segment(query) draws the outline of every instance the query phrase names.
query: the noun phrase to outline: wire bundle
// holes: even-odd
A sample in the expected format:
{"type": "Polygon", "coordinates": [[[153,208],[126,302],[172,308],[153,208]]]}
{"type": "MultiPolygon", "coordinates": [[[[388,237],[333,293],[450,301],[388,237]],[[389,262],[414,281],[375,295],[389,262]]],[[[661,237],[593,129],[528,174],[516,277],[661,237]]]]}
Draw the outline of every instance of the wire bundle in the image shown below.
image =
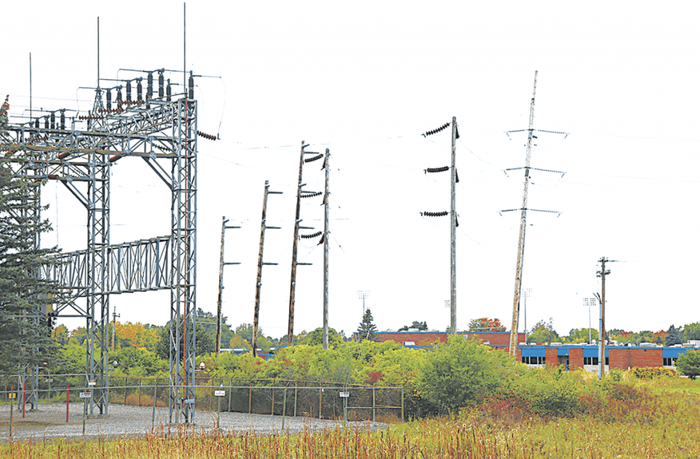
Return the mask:
{"type": "Polygon", "coordinates": [[[425,212],[420,212],[420,215],[426,217],[439,217],[446,216],[450,213],[447,211],[433,212],[427,211],[423,211],[425,212]]]}
{"type": "Polygon", "coordinates": [[[323,233],[320,231],[317,232],[312,234],[304,235],[300,235],[300,238],[305,239],[311,239],[319,236],[323,233]]]}

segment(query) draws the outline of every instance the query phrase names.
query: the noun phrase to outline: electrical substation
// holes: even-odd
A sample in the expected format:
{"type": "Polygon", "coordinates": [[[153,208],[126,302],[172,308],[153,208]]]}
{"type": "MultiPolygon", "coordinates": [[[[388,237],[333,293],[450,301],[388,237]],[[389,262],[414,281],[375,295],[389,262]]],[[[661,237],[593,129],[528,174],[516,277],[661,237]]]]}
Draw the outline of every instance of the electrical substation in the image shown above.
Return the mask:
{"type": "MultiPolygon", "coordinates": [[[[57,181],[64,185],[85,209],[87,216],[87,244],[84,250],[59,254],[43,267],[40,276],[59,285],[60,293],[52,309],[37,312],[33,320],[45,321],[57,316],[85,318],[87,335],[86,350],[85,385],[94,391],[89,404],[89,413],[107,414],[109,407],[108,358],[110,295],[159,290],[170,290],[170,361],[169,414],[171,423],[194,423],[195,331],[197,252],[197,167],[198,137],[215,140],[216,136],[197,131],[198,104],[194,97],[194,74],[183,70],[127,70],[130,78],[117,80],[113,87],[101,87],[100,80],[98,64],[98,83],[92,108],[86,114],[68,109],[44,110],[20,119],[10,117],[7,125],[0,134],[0,149],[11,162],[14,174],[34,181],[57,181]],[[118,161],[140,161],[154,172],[153,180],[169,190],[171,195],[171,234],[112,245],[110,239],[110,217],[111,169],[118,161]]],[[[37,404],[38,368],[24,371],[28,390],[28,403],[37,404]]],[[[38,206],[26,216],[38,220],[42,217],[38,206]]],[[[40,186],[31,191],[40,195],[40,186]]]]}

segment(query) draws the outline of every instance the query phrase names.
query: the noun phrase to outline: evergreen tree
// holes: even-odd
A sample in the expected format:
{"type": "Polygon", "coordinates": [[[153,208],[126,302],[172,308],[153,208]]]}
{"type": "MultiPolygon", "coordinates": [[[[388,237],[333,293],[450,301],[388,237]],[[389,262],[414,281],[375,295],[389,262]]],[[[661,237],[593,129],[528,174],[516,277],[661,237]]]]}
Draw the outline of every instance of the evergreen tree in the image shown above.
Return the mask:
{"type": "Polygon", "coordinates": [[[667,346],[672,346],[676,344],[682,344],[682,340],[680,330],[675,328],[672,324],[669,329],[665,338],[664,345],[667,346]]]}
{"type": "Polygon", "coordinates": [[[50,362],[56,351],[55,341],[50,338],[54,317],[46,315],[56,291],[55,285],[38,277],[42,264],[47,263],[47,256],[56,253],[56,249],[37,249],[34,245],[40,234],[51,230],[48,221],[38,221],[31,216],[40,210],[39,196],[33,188],[42,185],[24,178],[15,176],[7,161],[8,156],[4,155],[0,161],[0,372],[23,372],[26,367],[40,366],[45,362],[50,362]]]}
{"type": "Polygon", "coordinates": [[[376,325],[373,323],[373,319],[370,308],[368,308],[363,316],[362,320],[356,332],[360,341],[364,340],[368,340],[375,341],[377,337],[375,336],[377,329],[376,325]]]}

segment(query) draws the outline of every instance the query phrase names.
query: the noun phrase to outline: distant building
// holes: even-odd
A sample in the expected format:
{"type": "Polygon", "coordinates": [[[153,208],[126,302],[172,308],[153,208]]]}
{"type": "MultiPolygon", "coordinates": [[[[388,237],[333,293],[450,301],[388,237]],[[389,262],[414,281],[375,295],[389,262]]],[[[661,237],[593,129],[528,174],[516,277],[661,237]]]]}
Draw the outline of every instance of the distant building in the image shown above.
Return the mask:
{"type": "MultiPolygon", "coordinates": [[[[404,332],[378,332],[374,335],[379,342],[392,341],[408,346],[427,346],[439,343],[447,343],[450,332],[409,330],[404,332]]],[[[510,343],[510,332],[474,331],[458,331],[457,334],[469,338],[478,338],[484,344],[496,348],[503,349],[507,351],[510,343]]],[[[518,343],[525,343],[525,333],[518,333],[518,343]]]]}
{"type": "MultiPolygon", "coordinates": [[[[581,368],[593,372],[598,371],[598,345],[556,343],[544,345],[525,344],[525,333],[518,333],[517,360],[532,367],[538,367],[562,365],[568,370],[575,370],[581,368]]],[[[626,370],[635,367],[660,367],[675,368],[676,359],[688,349],[700,350],[700,342],[689,342],[685,344],[668,347],[656,346],[650,343],[638,346],[606,345],[606,369],[626,370]]],[[[404,332],[376,332],[376,340],[380,342],[393,341],[410,348],[424,348],[435,344],[446,343],[450,332],[409,330],[404,332]]],[[[507,352],[510,340],[510,332],[473,331],[463,331],[456,334],[470,338],[478,338],[484,344],[507,352]]]]}
{"type": "MultiPolygon", "coordinates": [[[[597,345],[578,344],[556,344],[552,345],[520,345],[517,349],[517,359],[527,365],[537,367],[563,365],[568,371],[583,368],[588,371],[597,371],[599,349],[597,345]]],[[[614,369],[625,370],[635,367],[660,367],[675,368],[676,359],[685,353],[687,349],[699,350],[700,346],[691,343],[681,346],[663,347],[654,345],[628,346],[610,345],[605,347],[606,363],[606,370],[614,369]]]]}

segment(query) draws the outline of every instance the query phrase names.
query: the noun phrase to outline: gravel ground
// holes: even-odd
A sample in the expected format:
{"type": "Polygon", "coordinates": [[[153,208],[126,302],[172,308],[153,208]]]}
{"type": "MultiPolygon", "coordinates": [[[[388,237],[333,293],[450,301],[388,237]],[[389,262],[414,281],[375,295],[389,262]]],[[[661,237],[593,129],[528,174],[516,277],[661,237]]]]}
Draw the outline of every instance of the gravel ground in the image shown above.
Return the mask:
{"type": "MultiPolygon", "coordinates": [[[[83,434],[83,403],[70,403],[69,423],[65,423],[66,409],[65,404],[41,404],[38,411],[27,411],[24,420],[21,412],[15,411],[13,415],[13,439],[27,438],[46,439],[62,437],[79,439],[83,434]]],[[[140,435],[151,432],[153,409],[149,407],[110,405],[108,415],[89,417],[85,423],[85,436],[104,436],[109,437],[129,435],[140,435]]],[[[222,412],[220,416],[220,429],[225,432],[252,432],[263,434],[282,431],[282,416],[277,416],[222,412]]],[[[284,431],[294,434],[308,429],[315,430],[332,429],[343,421],[322,420],[305,417],[289,417],[285,418],[284,431]]],[[[216,412],[197,411],[195,415],[196,426],[189,428],[204,433],[216,430],[216,412]]],[[[0,407],[0,441],[9,441],[9,425],[10,417],[9,406],[0,407]]],[[[168,432],[168,408],[156,408],[155,419],[155,430],[168,432]]],[[[352,427],[369,428],[373,430],[385,428],[387,424],[372,422],[347,422],[352,427]]],[[[177,432],[177,426],[170,426],[170,433],[177,432]]]]}

